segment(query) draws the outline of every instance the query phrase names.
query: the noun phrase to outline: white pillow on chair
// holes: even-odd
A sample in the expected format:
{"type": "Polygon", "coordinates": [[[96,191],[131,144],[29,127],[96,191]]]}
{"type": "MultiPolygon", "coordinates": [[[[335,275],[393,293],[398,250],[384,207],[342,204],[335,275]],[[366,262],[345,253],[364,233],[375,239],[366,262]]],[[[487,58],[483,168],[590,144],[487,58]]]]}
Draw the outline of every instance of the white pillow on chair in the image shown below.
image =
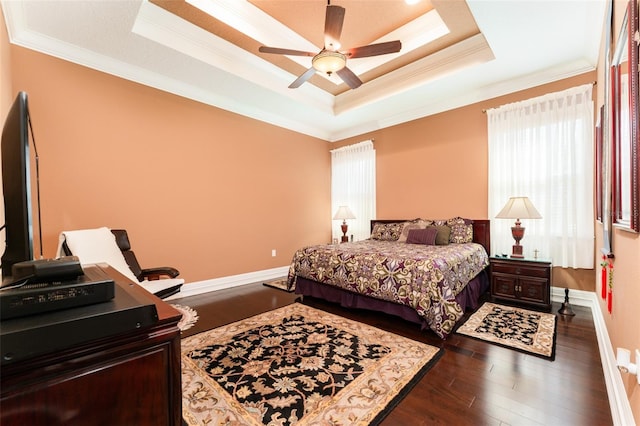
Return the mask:
{"type": "Polygon", "coordinates": [[[60,256],[62,244],[65,241],[71,253],[79,258],[81,264],[84,265],[100,263],[106,263],[134,282],[139,283],[137,278],[130,269],[122,253],[117,244],[115,237],[108,227],[102,227],[101,228],[70,231],[64,231],[60,234],[59,249],[58,251],[60,256]]]}

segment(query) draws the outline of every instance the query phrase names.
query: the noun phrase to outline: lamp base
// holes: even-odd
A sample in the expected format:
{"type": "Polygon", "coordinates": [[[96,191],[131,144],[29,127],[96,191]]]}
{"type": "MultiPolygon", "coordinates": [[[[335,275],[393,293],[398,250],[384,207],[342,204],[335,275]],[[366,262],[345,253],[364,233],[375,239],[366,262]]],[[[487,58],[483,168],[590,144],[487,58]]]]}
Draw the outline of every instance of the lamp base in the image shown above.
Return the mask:
{"type": "Polygon", "coordinates": [[[524,258],[523,251],[523,246],[517,244],[512,246],[512,254],[509,256],[512,258],[524,258]]]}
{"type": "Polygon", "coordinates": [[[348,230],[348,226],[345,219],[343,222],[341,225],[341,229],[343,233],[343,235],[341,238],[341,242],[344,243],[349,241],[349,237],[346,234],[348,230]]]}
{"type": "Polygon", "coordinates": [[[520,244],[520,240],[524,237],[525,228],[521,226],[521,222],[518,218],[515,223],[515,226],[511,227],[512,235],[516,243],[512,247],[512,251],[511,258],[524,258],[523,253],[523,248],[520,244]]]}

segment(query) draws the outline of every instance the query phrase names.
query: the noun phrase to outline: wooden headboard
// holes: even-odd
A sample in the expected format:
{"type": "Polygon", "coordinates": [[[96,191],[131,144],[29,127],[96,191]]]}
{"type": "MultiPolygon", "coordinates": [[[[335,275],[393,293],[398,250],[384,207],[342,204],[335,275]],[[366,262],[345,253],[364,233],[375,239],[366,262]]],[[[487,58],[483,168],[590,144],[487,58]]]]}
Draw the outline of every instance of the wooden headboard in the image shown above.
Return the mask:
{"type": "MultiPolygon", "coordinates": [[[[488,255],[491,255],[490,246],[490,220],[486,219],[472,219],[473,231],[473,242],[480,244],[484,247],[488,255]]],[[[371,222],[371,231],[373,231],[373,228],[376,223],[382,223],[384,224],[389,223],[404,222],[408,220],[377,219],[373,219],[371,222]]]]}

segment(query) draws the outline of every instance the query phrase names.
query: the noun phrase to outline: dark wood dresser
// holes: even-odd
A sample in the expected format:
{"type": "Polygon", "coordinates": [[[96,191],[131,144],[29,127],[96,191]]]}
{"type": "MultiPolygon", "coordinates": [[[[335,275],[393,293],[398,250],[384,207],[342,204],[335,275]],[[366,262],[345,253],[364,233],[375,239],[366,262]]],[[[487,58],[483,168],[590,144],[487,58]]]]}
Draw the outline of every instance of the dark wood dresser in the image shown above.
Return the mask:
{"type": "Polygon", "coordinates": [[[522,259],[502,257],[490,257],[490,289],[492,298],[526,305],[550,311],[551,307],[550,289],[552,284],[552,265],[550,260],[530,259],[522,259]]]}
{"type": "MultiPolygon", "coordinates": [[[[180,332],[177,325],[181,315],[177,310],[110,268],[105,266],[106,273],[115,280],[117,292],[112,306],[118,298],[139,301],[147,307],[154,305],[158,320],[136,323],[129,327],[115,327],[118,316],[108,312],[102,314],[109,315],[106,326],[96,330],[96,338],[84,338],[79,342],[47,352],[47,345],[43,345],[36,355],[13,361],[3,358],[4,363],[0,370],[0,422],[3,426],[18,425],[182,425],[181,391],[180,332]],[[110,334],[110,321],[116,331],[110,334]]],[[[60,337],[57,341],[67,341],[63,333],[80,333],[81,320],[71,321],[62,328],[54,328],[60,337]]],[[[88,309],[79,307],[65,310],[65,315],[75,315],[88,309]]],[[[49,314],[30,316],[30,321],[49,314]]],[[[7,321],[5,329],[10,328],[7,321]]]]}

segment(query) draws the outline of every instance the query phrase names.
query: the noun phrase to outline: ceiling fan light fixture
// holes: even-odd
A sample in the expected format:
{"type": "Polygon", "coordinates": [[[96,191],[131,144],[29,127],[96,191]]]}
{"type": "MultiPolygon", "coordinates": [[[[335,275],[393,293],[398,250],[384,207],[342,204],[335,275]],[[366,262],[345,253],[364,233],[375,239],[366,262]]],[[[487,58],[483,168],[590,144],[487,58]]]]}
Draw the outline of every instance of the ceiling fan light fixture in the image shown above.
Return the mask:
{"type": "Polygon", "coordinates": [[[314,56],[312,60],[312,64],[313,68],[320,72],[330,75],[346,66],[346,56],[339,52],[332,51],[326,50],[322,50],[318,55],[314,56]]]}

